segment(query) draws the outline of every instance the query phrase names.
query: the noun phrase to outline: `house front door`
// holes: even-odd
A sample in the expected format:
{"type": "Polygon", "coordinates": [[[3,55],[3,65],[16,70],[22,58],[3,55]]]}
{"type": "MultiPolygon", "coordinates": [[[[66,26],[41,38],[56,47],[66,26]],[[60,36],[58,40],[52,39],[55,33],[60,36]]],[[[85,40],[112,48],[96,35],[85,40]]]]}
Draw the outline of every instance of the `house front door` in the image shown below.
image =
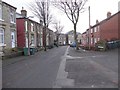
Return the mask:
{"type": "Polygon", "coordinates": [[[13,32],[11,32],[11,39],[12,43],[11,41],[12,45],[12,48],[16,47],[15,46],[15,33],[13,32]]]}

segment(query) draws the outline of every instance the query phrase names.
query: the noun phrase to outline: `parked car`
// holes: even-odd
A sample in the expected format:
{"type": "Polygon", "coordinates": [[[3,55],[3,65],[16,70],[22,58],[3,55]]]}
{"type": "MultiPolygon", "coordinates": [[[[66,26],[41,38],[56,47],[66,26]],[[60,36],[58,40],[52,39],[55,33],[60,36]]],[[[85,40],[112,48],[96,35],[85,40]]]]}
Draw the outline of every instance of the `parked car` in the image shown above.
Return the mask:
{"type": "Polygon", "coordinates": [[[107,42],[107,46],[109,50],[110,49],[119,48],[120,46],[120,40],[114,40],[116,41],[111,41],[107,42]]]}
{"type": "Polygon", "coordinates": [[[76,47],[76,43],[74,42],[70,44],[70,47],[76,47]]]}

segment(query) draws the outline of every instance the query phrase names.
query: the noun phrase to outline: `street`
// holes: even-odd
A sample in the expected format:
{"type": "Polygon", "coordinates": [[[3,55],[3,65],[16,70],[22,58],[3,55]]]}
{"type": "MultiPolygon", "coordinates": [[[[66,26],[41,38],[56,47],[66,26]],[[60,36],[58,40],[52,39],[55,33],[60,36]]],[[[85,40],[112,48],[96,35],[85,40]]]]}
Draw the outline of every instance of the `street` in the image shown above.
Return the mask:
{"type": "Polygon", "coordinates": [[[25,56],[25,60],[21,60],[21,61],[10,64],[6,64],[7,62],[8,61],[4,62],[3,60],[3,88],[52,88],[52,86],[54,82],[56,79],[56,77],[58,70],[61,59],[61,56],[63,56],[65,51],[67,47],[66,46],[64,47],[60,47],[51,49],[46,52],[42,51],[44,52],[39,52],[32,56],[27,57],[27,59],[25,56]]]}
{"type": "Polygon", "coordinates": [[[21,59],[22,60],[13,62],[10,65],[10,60],[7,60],[3,61],[3,88],[117,88],[118,86],[118,53],[117,49],[104,52],[92,51],[87,51],[83,50],[75,51],[75,49],[70,47],[64,46],[61,47],[50,49],[46,52],[43,51],[39,52],[32,56],[26,57],[21,57],[21,59]]]}
{"type": "Polygon", "coordinates": [[[75,49],[70,47],[67,54],[65,56],[66,65],[65,66],[65,72],[61,72],[65,74],[60,74],[58,75],[56,83],[54,87],[69,88],[118,88],[118,51],[119,50],[115,49],[104,52],[92,51],[87,51],[83,50],[75,51],[75,49]]]}

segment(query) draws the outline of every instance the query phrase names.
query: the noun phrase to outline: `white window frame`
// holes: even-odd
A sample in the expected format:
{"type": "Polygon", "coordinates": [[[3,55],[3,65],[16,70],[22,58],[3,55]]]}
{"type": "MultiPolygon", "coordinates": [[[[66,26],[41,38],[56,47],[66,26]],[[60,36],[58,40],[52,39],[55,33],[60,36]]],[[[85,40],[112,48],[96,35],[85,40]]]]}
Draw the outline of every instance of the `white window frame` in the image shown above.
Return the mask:
{"type": "Polygon", "coordinates": [[[35,37],[34,34],[31,34],[31,46],[34,46],[35,42],[34,44],[35,40],[34,42],[35,37]]]}
{"type": "Polygon", "coordinates": [[[97,38],[94,38],[94,44],[97,43],[97,38]]]}
{"type": "Polygon", "coordinates": [[[97,28],[95,26],[94,28],[94,32],[97,32],[97,28]]]}
{"type": "Polygon", "coordinates": [[[91,44],[93,44],[93,38],[91,38],[91,44]]]}
{"type": "Polygon", "coordinates": [[[0,28],[0,37],[1,41],[0,39],[1,43],[0,41],[0,46],[3,46],[4,44],[4,29],[2,28],[0,28]],[[1,33],[1,31],[2,31],[2,32],[1,33]],[[1,37],[2,37],[2,38],[1,39],[1,37]]]}
{"type": "Polygon", "coordinates": [[[93,27],[91,30],[91,33],[93,33],[93,27]]]}
{"type": "Polygon", "coordinates": [[[31,23],[31,32],[34,32],[34,25],[35,24],[31,23]]]}
{"type": "Polygon", "coordinates": [[[13,10],[11,8],[10,10],[10,22],[15,24],[15,15],[13,10]]]}
{"type": "Polygon", "coordinates": [[[25,21],[25,28],[27,32],[28,30],[28,23],[29,22],[25,21]]]}

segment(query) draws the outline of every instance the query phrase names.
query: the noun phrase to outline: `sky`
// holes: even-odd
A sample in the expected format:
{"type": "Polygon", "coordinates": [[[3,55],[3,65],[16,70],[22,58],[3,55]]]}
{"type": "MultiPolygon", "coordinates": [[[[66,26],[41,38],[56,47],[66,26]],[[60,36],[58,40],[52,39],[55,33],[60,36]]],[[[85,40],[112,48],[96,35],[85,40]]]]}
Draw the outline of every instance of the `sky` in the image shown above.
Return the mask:
{"type": "MultiPolygon", "coordinates": [[[[89,17],[88,6],[90,6],[91,12],[90,11],[91,15],[90,13],[91,19],[91,25],[95,25],[96,21],[96,20],[101,21],[105,19],[106,19],[107,15],[107,13],[108,11],[112,13],[112,15],[118,12],[118,3],[120,0],[88,0],[88,2],[87,2],[85,7],[86,9],[84,13],[80,13],[79,21],[77,25],[77,32],[83,33],[84,32],[89,28],[89,17]]],[[[58,9],[54,7],[51,7],[51,12],[55,20],[59,21],[62,23],[60,24],[64,26],[64,27],[62,31],[62,33],[66,33],[71,30],[73,30],[73,25],[72,23],[63,12],[58,9]]],[[[27,9],[28,14],[27,12],[27,16],[33,16],[33,15],[29,8],[28,8],[30,4],[30,3],[34,3],[34,0],[1,0],[4,1],[9,4],[17,8],[17,12],[20,13],[20,11],[22,8],[23,6],[26,11],[27,9]]],[[[55,30],[53,26],[53,24],[51,24],[49,28],[53,30],[54,32],[55,30]]],[[[32,20],[39,21],[34,15],[34,18],[31,18],[32,20]]]]}

